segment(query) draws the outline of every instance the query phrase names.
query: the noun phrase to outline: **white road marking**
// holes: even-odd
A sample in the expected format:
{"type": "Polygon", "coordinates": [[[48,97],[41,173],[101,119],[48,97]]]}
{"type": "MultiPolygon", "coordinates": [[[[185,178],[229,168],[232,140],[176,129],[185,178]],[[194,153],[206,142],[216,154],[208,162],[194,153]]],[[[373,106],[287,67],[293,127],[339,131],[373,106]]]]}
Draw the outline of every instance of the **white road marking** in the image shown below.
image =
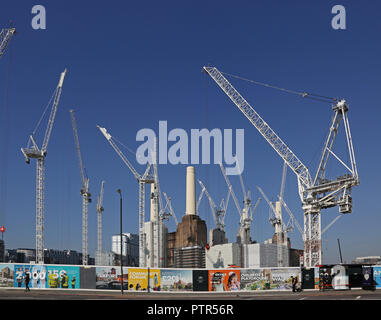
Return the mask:
{"type": "Polygon", "coordinates": [[[356,299],[357,300],[361,298],[361,296],[357,296],[356,299]]]}

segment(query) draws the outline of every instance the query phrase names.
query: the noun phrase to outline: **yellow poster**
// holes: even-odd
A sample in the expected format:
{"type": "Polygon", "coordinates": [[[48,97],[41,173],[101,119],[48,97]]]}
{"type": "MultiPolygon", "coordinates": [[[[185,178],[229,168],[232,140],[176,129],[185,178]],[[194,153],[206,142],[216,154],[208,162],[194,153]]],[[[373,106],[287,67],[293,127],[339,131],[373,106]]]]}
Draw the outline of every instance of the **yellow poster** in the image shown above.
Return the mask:
{"type": "Polygon", "coordinates": [[[150,290],[156,291],[160,291],[160,269],[156,269],[136,268],[128,268],[128,290],[137,291],[147,291],[148,281],[147,282],[148,276],[149,272],[150,286],[150,290]]]}

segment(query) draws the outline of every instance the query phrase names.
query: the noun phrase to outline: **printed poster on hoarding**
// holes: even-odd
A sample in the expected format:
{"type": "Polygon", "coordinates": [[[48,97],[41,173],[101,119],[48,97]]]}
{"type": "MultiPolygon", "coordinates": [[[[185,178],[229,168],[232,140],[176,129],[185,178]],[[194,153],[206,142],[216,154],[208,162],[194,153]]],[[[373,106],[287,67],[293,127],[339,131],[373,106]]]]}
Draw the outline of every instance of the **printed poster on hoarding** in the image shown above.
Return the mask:
{"type": "Polygon", "coordinates": [[[319,271],[319,267],[314,267],[314,287],[315,289],[319,289],[319,283],[320,279],[319,276],[320,278],[319,271]]]}
{"type": "Polygon", "coordinates": [[[348,270],[345,266],[341,265],[336,265],[332,266],[325,266],[319,267],[319,272],[318,285],[322,281],[324,281],[324,289],[344,290],[349,289],[349,281],[348,270]]]}
{"type": "Polygon", "coordinates": [[[376,288],[381,288],[381,267],[376,267],[375,265],[373,268],[373,280],[374,278],[376,288]]]}
{"type": "Polygon", "coordinates": [[[193,275],[192,270],[178,270],[163,269],[161,272],[161,291],[193,291],[193,275]]]}
{"type": "Polygon", "coordinates": [[[53,266],[49,265],[46,266],[47,272],[47,277],[46,281],[47,285],[47,288],[61,288],[66,289],[70,288],[73,289],[80,289],[80,267],[72,266],[53,266]]]}
{"type": "Polygon", "coordinates": [[[150,290],[155,291],[161,291],[161,276],[160,269],[148,269],[150,270],[144,268],[140,269],[136,268],[128,268],[128,290],[143,291],[147,290],[148,283],[147,278],[148,280],[148,273],[149,271],[150,290]]]}
{"type": "Polygon", "coordinates": [[[29,287],[32,288],[47,288],[47,271],[46,266],[42,265],[32,265],[26,264],[28,265],[14,265],[14,287],[21,287],[25,288],[25,283],[24,281],[26,273],[29,273],[30,278],[29,287]]]}
{"type": "Polygon", "coordinates": [[[292,277],[297,277],[299,285],[301,278],[300,268],[280,268],[278,269],[251,269],[241,270],[241,290],[292,290],[292,277]]]}
{"type": "Polygon", "coordinates": [[[14,285],[14,265],[12,264],[0,264],[0,287],[13,287],[14,285]]]}
{"type": "Polygon", "coordinates": [[[243,269],[245,270],[241,270],[241,275],[240,279],[241,287],[240,285],[241,290],[263,290],[268,289],[270,288],[269,281],[269,280],[264,270],[265,269],[243,269]]]}
{"type": "Polygon", "coordinates": [[[348,274],[347,269],[345,266],[341,265],[336,265],[332,267],[332,272],[331,270],[332,276],[332,288],[335,290],[349,290],[349,278],[348,274]]]}
{"type": "Polygon", "coordinates": [[[209,279],[208,270],[193,270],[192,272],[193,290],[196,291],[208,291],[209,289],[209,282],[208,277],[209,279]]]}
{"type": "MultiPolygon", "coordinates": [[[[96,289],[102,289],[121,290],[121,268],[115,267],[96,267],[96,289]]],[[[123,266],[123,289],[128,289],[128,268],[123,266]]]]}
{"type": "Polygon", "coordinates": [[[209,270],[209,291],[217,291],[215,292],[224,291],[236,291],[240,290],[240,270],[234,270],[209,270]]]}
{"type": "Polygon", "coordinates": [[[270,289],[283,290],[292,290],[292,277],[297,279],[297,284],[300,284],[301,280],[301,273],[299,268],[278,268],[280,269],[274,268],[276,269],[267,269],[269,274],[271,275],[270,278],[270,289]]]}

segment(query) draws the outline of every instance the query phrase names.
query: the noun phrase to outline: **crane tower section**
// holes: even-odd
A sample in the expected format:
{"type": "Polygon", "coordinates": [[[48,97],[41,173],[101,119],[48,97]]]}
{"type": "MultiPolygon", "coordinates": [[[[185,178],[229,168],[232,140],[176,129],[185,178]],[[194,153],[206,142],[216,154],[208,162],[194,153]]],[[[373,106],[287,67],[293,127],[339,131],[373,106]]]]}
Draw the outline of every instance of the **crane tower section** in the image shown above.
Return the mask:
{"type": "Polygon", "coordinates": [[[8,45],[10,40],[16,32],[16,29],[14,28],[5,28],[0,31],[0,59],[4,53],[7,46],[8,45]]]}
{"type": "MultiPolygon", "coordinates": [[[[322,263],[321,240],[321,218],[320,214],[321,210],[333,207],[338,205],[340,213],[350,213],[352,210],[351,188],[359,184],[357,169],[349,124],[347,113],[348,113],[348,106],[345,100],[336,100],[332,107],[334,114],[327,139],[325,143],[315,179],[313,180],[308,169],[283,141],[240,94],[216,67],[203,67],[204,71],[211,77],[266,140],[297,176],[299,194],[304,212],[304,266],[311,267],[322,263]],[[332,147],[341,122],[343,120],[346,137],[350,164],[348,165],[333,152],[332,147]],[[326,164],[331,154],[347,169],[349,173],[339,177],[335,180],[329,180],[325,178],[325,174],[326,164]]],[[[309,95],[305,93],[303,97],[309,95]]]]}
{"type": "Polygon", "coordinates": [[[66,73],[66,69],[60,75],[59,82],[54,92],[52,99],[52,106],[41,149],[39,148],[34,138],[34,135],[38,127],[38,125],[34,131],[30,136],[26,148],[20,148],[25,158],[26,163],[30,164],[30,158],[34,158],[37,160],[36,173],[36,263],[40,264],[44,264],[44,184],[45,177],[44,172],[44,165],[47,152],[47,149],[55,118],[62,90],[64,80],[66,73]]]}

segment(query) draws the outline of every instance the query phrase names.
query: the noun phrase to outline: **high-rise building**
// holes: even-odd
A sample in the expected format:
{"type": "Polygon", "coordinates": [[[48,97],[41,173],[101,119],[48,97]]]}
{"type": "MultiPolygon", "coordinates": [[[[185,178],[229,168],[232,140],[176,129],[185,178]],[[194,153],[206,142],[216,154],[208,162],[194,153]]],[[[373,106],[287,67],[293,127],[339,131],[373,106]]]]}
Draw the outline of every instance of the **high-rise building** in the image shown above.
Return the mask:
{"type": "MultiPolygon", "coordinates": [[[[126,266],[139,266],[139,235],[135,234],[127,233],[122,233],[122,251],[123,261],[126,266]]],[[[121,239],[120,235],[113,235],[112,238],[112,252],[117,255],[116,259],[119,259],[121,248],[120,250],[121,243],[121,239]]]]}

